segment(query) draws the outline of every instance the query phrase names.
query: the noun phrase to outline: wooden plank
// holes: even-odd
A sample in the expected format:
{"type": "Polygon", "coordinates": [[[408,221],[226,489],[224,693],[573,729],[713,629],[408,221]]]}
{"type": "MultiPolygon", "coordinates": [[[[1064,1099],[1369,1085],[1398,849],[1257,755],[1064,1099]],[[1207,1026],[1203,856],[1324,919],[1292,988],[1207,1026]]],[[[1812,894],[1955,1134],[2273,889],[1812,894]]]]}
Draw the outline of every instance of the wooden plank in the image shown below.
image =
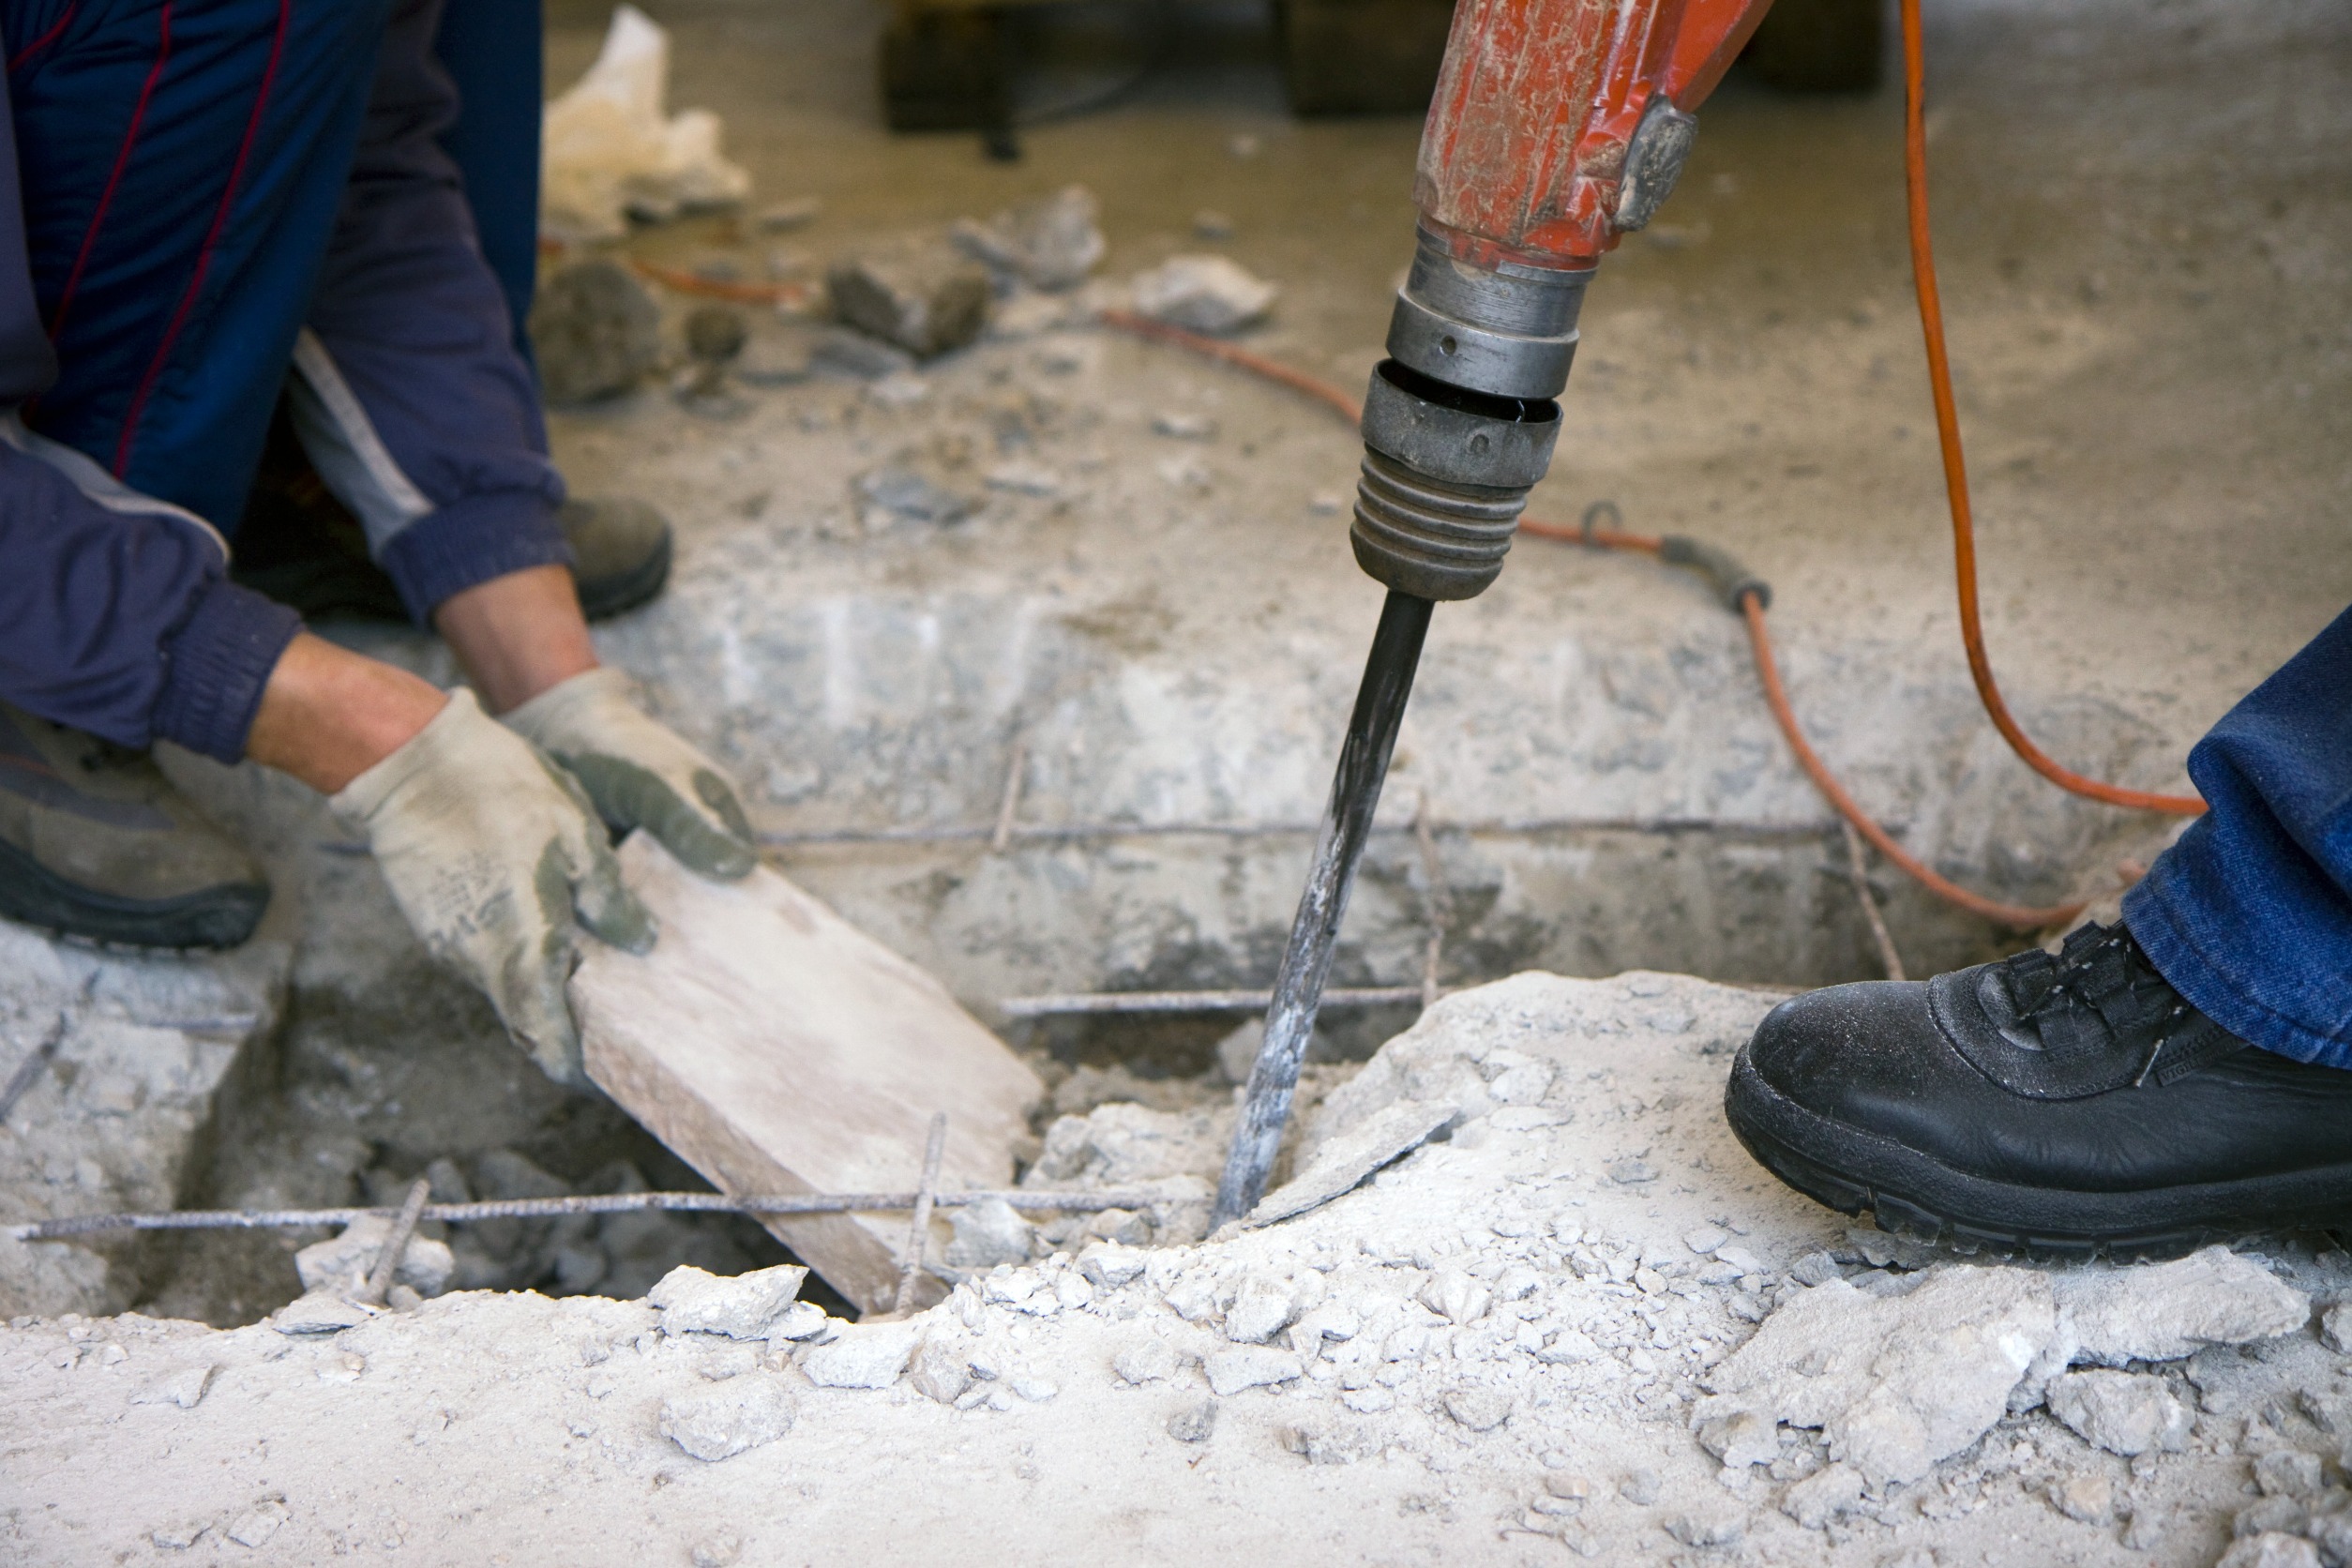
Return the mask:
{"type": "MultiPolygon", "coordinates": [[[[738,884],[696,878],[641,832],[620,847],[624,876],[661,924],[658,942],[642,957],[590,942],[569,987],[590,1078],[720,1190],[738,1195],[902,1190],[914,1185],[932,1114],[950,1117],[940,1190],[1011,1184],[1014,1146],[1043,1087],[1038,1078],[928,975],[764,867],[738,884]]],[[[762,1223],[846,1297],[868,1311],[894,1305],[908,1223],[904,1215],[775,1215],[762,1223]]],[[[926,1304],[939,1288],[927,1276],[926,1304]]]]}

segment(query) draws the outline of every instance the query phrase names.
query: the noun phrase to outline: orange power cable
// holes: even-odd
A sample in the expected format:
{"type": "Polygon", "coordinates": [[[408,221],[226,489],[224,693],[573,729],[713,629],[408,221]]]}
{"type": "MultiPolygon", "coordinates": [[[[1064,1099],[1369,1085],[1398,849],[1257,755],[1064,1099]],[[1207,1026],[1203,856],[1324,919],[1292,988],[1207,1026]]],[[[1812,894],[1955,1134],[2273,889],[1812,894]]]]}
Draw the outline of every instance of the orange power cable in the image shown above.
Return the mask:
{"type": "Polygon", "coordinates": [[[1982,629],[1972,513],[1932,249],[1927,186],[1923,94],[1923,52],[1919,0],[1900,0],[1906,94],[1905,170],[1910,250],[1952,527],[1959,612],[1965,647],[1973,680],[1987,714],[2016,755],[2038,773],[2071,792],[2120,807],[2193,816],[2207,809],[2202,798],[2137,791],[2104,783],[2069,770],[2041,750],[2010,713],[1993,674],[1982,629]]]}

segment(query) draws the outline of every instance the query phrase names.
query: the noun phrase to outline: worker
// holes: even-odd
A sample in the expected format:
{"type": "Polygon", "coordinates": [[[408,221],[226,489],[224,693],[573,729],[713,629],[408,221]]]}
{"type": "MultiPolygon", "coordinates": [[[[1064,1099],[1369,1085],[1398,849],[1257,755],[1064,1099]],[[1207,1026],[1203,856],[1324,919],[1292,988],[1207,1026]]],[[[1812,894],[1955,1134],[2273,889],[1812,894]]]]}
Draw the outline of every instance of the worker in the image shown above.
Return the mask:
{"type": "Polygon", "coordinates": [[[1867,1206],[1896,1228],[2072,1252],[2173,1244],[2240,1231],[2352,1222],[2352,611],[2346,611],[2223,718],[2190,753],[2189,773],[2209,805],[2124,898],[2119,924],[2081,926],[2055,955],[2040,948],[1921,983],[1842,985],[1787,1002],[1769,1015],[1737,1061],[1726,1097],[1730,1123],[1759,1159],[1790,1184],[1849,1214],[1867,1206]]]}
{"type": "MultiPolygon", "coordinates": [[[[8,65],[0,169],[16,180],[0,211],[0,913],[76,937],[148,947],[234,946],[255,928],[268,892],[253,859],[193,811],[146,754],[159,741],[228,763],[251,759],[312,786],[371,848],[399,906],[429,951],[482,988],[514,1037],[553,1078],[582,1081],[565,986],[580,933],[642,951],[656,936],[649,914],[622,884],[607,832],[643,827],[694,870],[734,879],[756,864],[751,834],[735,792],[711,760],[639,709],[625,675],[598,665],[570,565],[579,552],[641,582],[667,531],[598,538],[598,516],[630,526],[627,507],[590,513],[576,553],[509,286],[493,271],[447,148],[459,100],[434,50],[443,0],[294,7],[279,0],[0,0],[8,65]],[[309,463],[364,531],[368,553],[410,615],[445,639],[471,684],[452,692],[305,631],[299,612],[231,579],[230,551],[281,391],[309,463]]],[[[536,13],[506,5],[528,23],[530,114],[536,122],[536,13]]]]}

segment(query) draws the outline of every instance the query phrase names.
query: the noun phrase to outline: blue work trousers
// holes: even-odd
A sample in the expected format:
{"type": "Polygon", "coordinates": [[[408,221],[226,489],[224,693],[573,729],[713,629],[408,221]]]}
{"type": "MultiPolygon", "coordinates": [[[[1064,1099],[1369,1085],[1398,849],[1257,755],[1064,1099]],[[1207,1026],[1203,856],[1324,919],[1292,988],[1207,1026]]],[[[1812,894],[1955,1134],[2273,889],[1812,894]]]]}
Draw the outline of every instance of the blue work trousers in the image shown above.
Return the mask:
{"type": "Polygon", "coordinates": [[[2124,920],[2162,973],[2189,1002],[2244,1040],[2299,1061],[2352,1069],[2352,610],[2347,611],[2224,717],[2191,753],[2188,771],[2209,806],[2124,900],[2124,920]]]}

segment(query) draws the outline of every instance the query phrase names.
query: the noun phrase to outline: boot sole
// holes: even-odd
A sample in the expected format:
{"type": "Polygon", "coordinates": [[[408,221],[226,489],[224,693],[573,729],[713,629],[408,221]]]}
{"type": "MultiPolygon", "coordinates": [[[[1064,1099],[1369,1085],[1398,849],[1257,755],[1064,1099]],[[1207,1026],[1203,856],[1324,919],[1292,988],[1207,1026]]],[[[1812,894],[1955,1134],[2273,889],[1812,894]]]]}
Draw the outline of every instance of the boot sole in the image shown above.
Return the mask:
{"type": "Polygon", "coordinates": [[[592,580],[575,577],[584,617],[591,621],[600,621],[639,607],[658,596],[665,587],[672,564],[672,540],[670,529],[664,528],[657,546],[642,562],[626,571],[592,580]]]}
{"type": "Polygon", "coordinates": [[[266,884],[226,884],[167,899],[141,900],[101,893],[74,884],[36,862],[16,846],[0,841],[0,917],[62,937],[124,947],[173,950],[234,948],[249,939],[259,923],[271,897],[266,884]]]}
{"type": "Polygon", "coordinates": [[[1892,1139],[1828,1119],[1797,1104],[1767,1082],[1743,1055],[1735,1064],[1726,1094],[1726,1118],[1747,1152],[1781,1181],[1819,1203],[1851,1216],[1870,1210],[1880,1229],[1923,1241],[2021,1254],[2044,1260],[2080,1260],[2104,1254],[2125,1258],[2167,1258],[2251,1233],[2333,1228],[2352,1223],[2352,1166],[2123,1192],[2089,1192],[2032,1187],[1968,1174],[1892,1139]]]}

